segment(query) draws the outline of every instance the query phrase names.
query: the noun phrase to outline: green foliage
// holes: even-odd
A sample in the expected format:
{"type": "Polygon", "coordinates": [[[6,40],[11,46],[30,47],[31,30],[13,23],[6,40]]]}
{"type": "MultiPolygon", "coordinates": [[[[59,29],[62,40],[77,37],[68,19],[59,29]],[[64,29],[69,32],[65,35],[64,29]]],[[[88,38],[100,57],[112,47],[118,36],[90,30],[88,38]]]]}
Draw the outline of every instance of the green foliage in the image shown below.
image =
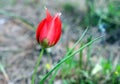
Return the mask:
{"type": "Polygon", "coordinates": [[[64,11],[69,12],[67,13],[72,13],[75,9],[75,8],[72,4],[68,3],[64,4],[63,7],[64,11]]]}
{"type": "MultiPolygon", "coordinates": [[[[80,71],[80,69],[77,69],[77,66],[75,70],[75,65],[74,68],[73,67],[71,67],[75,63],[73,60],[70,59],[73,58],[73,56],[80,52],[79,52],[88,46],[90,46],[94,42],[101,38],[101,37],[98,37],[98,38],[94,39],[80,47],[78,50],[74,50],[74,48],[77,46],[78,43],[80,42],[86,33],[87,29],[86,29],[85,33],[84,32],[80,39],[74,44],[74,46],[66,53],[65,57],[59,63],[56,64],[53,69],[52,69],[40,80],[40,84],[43,84],[44,82],[47,79],[48,76],[50,76],[50,74],[52,74],[52,72],[54,72],[56,69],[60,68],[60,65],[62,65],[63,63],[66,63],[69,65],[67,70],[67,68],[65,68],[65,70],[63,71],[72,72],[72,73],[69,73],[67,74],[68,75],[68,77],[72,77],[73,76],[74,77],[73,75],[76,73],[77,70],[77,74],[79,76],[79,71],[80,71]],[[70,62],[70,60],[72,61],[72,63],[70,62]],[[74,69],[72,70],[72,69],[74,69]],[[74,63],[73,62],[74,62],[74,63]],[[75,73],[74,72],[75,72],[75,73]]],[[[82,70],[82,72],[85,72],[82,70]]],[[[63,76],[65,78],[66,75],[65,76],[63,76]]],[[[76,75],[75,78],[76,78],[76,75]]],[[[65,66],[65,67],[67,67],[65,66]]],[[[74,80],[74,79],[73,80],[74,80]]]]}
{"type": "MultiPolygon", "coordinates": [[[[91,49],[91,42],[93,42],[93,40],[91,36],[89,38],[88,36],[87,42],[81,42],[82,39],[78,40],[75,45],[74,45],[72,49],[67,48],[67,53],[63,59],[49,72],[47,74],[41,81],[43,82],[41,82],[42,84],[45,79],[46,81],[46,79],[50,74],[56,70],[53,74],[52,79],[54,76],[54,80],[56,75],[55,73],[57,72],[58,74],[58,70],[60,69],[58,77],[62,79],[62,83],[65,84],[96,84],[100,83],[105,84],[107,83],[112,84],[119,84],[120,82],[119,77],[120,79],[120,65],[118,64],[115,68],[114,70],[113,66],[112,61],[108,59],[105,59],[101,57],[98,63],[94,64],[94,63],[91,59],[90,61],[91,55],[92,55],[90,51],[91,49]],[[83,52],[83,50],[85,47],[86,46],[87,50],[87,61],[83,62],[82,58],[84,54],[82,54],[83,52]],[[80,48],[77,50],[75,50],[75,46],[77,46],[80,41],[81,43],[79,44],[81,44],[80,48]],[[76,59],[75,55],[77,55],[75,54],[79,53],[79,59],[76,59]],[[85,44],[90,44],[88,45],[85,44]],[[77,53],[74,53],[75,52],[77,53]],[[65,65],[62,65],[63,64],[65,65]],[[61,65],[63,66],[60,66],[61,65]]],[[[85,35],[85,34],[81,37],[83,38],[85,35]]],[[[51,83],[53,82],[49,83],[49,84],[53,84],[51,83]]]]}
{"type": "Polygon", "coordinates": [[[79,64],[79,60],[75,60],[73,62],[72,60],[73,64],[77,64],[73,66],[75,67],[73,68],[66,67],[66,64],[62,66],[61,71],[62,72],[61,75],[64,75],[63,82],[63,84],[87,84],[85,83],[90,84],[96,84],[100,83],[105,84],[107,83],[112,84],[119,84],[120,82],[120,65],[118,64],[114,70],[113,65],[111,61],[103,58],[101,56],[100,62],[96,64],[92,65],[94,66],[90,65],[93,64],[92,60],[88,61],[90,62],[86,61],[88,62],[87,66],[85,65],[85,61],[84,64],[82,61],[82,65],[85,66],[84,68],[79,68],[81,67],[76,65],[79,64]],[[64,72],[65,70],[63,69],[66,69],[67,72],[70,72],[68,73],[64,72]],[[73,80],[75,81],[70,81],[73,80]]]}
{"type": "Polygon", "coordinates": [[[100,3],[100,0],[86,0],[87,9],[88,9],[87,13],[86,13],[82,23],[81,23],[83,27],[87,25],[92,26],[99,26],[97,27],[103,26],[104,28],[107,32],[111,32],[116,29],[120,27],[120,4],[119,6],[120,2],[119,0],[108,0],[103,2],[102,5],[97,4],[100,3]]]}

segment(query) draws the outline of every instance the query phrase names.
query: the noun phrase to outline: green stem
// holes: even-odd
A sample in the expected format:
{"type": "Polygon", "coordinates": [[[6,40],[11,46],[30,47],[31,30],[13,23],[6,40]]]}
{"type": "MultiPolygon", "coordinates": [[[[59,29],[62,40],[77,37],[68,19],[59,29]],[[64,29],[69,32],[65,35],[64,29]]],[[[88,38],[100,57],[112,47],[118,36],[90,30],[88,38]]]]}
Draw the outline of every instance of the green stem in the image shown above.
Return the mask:
{"type": "MultiPolygon", "coordinates": [[[[82,61],[83,57],[82,59],[83,53],[83,49],[81,49],[80,54],[79,63],[81,71],[82,69],[82,61]]],[[[83,45],[85,44],[81,43],[81,47],[85,46],[83,45]]]]}
{"type": "Polygon", "coordinates": [[[82,49],[80,52],[80,61],[79,59],[80,65],[80,69],[82,69],[82,49]]]}
{"type": "Polygon", "coordinates": [[[39,57],[37,61],[36,65],[34,69],[34,74],[33,72],[32,80],[31,84],[34,84],[36,73],[39,66],[39,64],[42,58],[44,50],[44,48],[42,48],[42,50],[39,55],[39,57]]]}

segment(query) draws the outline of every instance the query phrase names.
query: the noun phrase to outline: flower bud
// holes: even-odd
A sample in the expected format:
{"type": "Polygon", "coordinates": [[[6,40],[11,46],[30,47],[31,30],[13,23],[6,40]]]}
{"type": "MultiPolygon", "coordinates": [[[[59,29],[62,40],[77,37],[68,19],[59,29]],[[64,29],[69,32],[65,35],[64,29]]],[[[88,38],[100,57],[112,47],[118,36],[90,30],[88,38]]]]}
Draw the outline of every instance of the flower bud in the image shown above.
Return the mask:
{"type": "Polygon", "coordinates": [[[60,15],[60,13],[56,13],[54,17],[52,16],[51,15],[46,7],[46,18],[41,21],[38,26],[36,32],[36,41],[37,39],[38,43],[42,44],[40,45],[45,48],[53,46],[57,43],[60,38],[61,34],[61,30],[62,24],[60,18],[61,13],[60,15]]]}

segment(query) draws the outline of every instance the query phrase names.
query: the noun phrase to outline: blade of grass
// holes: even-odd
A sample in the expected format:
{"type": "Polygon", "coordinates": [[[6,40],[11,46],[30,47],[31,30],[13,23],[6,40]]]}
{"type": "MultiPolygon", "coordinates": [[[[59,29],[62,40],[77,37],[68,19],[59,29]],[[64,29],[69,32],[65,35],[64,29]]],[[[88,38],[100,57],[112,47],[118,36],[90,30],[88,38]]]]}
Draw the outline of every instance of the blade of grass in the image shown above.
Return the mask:
{"type": "Polygon", "coordinates": [[[49,82],[49,84],[53,84],[53,82],[58,72],[59,68],[57,68],[54,73],[52,77],[49,82]]]}
{"type": "Polygon", "coordinates": [[[73,53],[68,56],[67,56],[63,59],[57,64],[56,65],[53,69],[48,72],[42,79],[42,81],[41,79],[39,84],[43,84],[44,82],[51,73],[58,67],[63,63],[73,56],[81,51],[81,50],[90,45],[99,39],[103,37],[104,36],[99,36],[101,37],[96,38],[93,40],[89,42],[77,50],[73,52],[73,53]]]}
{"type": "MultiPolygon", "coordinates": [[[[91,66],[90,58],[91,56],[91,47],[93,46],[88,46],[87,49],[87,56],[86,67],[89,66],[91,66]]],[[[92,40],[92,36],[88,37],[87,41],[90,42],[92,40]]]]}
{"type": "Polygon", "coordinates": [[[77,45],[79,42],[80,44],[80,42],[86,34],[88,30],[88,26],[85,31],[84,31],[82,35],[78,40],[73,46],[67,53],[65,56],[65,57],[69,55],[74,49],[77,45]]]}
{"type": "MultiPolygon", "coordinates": [[[[83,53],[83,49],[81,49],[79,56],[79,64],[81,71],[82,69],[82,61],[83,57],[82,59],[83,53]]],[[[81,47],[84,46],[84,43],[81,43],[81,47]]]]}
{"type": "MultiPolygon", "coordinates": [[[[80,44],[80,42],[86,34],[88,30],[89,27],[87,27],[80,38],[78,40],[73,46],[66,54],[65,57],[72,53],[72,52],[77,45],[79,42],[80,44]]],[[[56,76],[59,69],[59,66],[55,71],[55,75],[54,73],[51,79],[49,84],[53,84],[52,83],[56,76]]]]}
{"type": "Polygon", "coordinates": [[[24,18],[20,16],[18,16],[12,13],[4,11],[1,10],[0,13],[0,15],[4,15],[14,18],[18,19],[24,23],[24,25],[28,26],[28,28],[33,29],[31,30],[35,31],[35,26],[24,18]]]}
{"type": "Polygon", "coordinates": [[[7,82],[9,81],[9,78],[5,70],[4,66],[0,63],[0,70],[3,74],[7,82]]]}

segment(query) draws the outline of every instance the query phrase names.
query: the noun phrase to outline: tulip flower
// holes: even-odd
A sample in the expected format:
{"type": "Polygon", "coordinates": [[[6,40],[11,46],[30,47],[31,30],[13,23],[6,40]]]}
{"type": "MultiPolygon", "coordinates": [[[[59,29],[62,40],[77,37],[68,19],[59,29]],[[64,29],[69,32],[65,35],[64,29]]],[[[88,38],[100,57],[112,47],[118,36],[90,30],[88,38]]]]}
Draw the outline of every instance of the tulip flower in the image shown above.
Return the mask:
{"type": "Polygon", "coordinates": [[[54,17],[52,16],[51,15],[46,7],[46,18],[45,18],[40,22],[36,31],[36,38],[37,42],[41,44],[42,47],[47,48],[53,46],[57,43],[60,38],[61,34],[61,30],[62,24],[60,18],[61,13],[60,15],[60,13],[56,13],[54,17]]]}

